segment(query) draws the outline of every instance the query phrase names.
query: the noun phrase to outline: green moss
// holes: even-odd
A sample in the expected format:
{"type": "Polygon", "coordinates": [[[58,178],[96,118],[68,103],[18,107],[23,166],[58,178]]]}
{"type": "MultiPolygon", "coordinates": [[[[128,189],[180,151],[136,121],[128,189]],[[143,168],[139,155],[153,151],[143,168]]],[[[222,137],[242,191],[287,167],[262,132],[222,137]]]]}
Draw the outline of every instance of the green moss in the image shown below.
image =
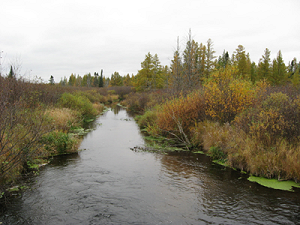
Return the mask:
{"type": "Polygon", "coordinates": [[[300,188],[300,184],[298,184],[292,181],[279,181],[275,179],[269,179],[261,177],[250,176],[248,179],[249,181],[258,183],[259,184],[266,187],[276,189],[288,191],[293,191],[293,187],[295,187],[300,188]]]}

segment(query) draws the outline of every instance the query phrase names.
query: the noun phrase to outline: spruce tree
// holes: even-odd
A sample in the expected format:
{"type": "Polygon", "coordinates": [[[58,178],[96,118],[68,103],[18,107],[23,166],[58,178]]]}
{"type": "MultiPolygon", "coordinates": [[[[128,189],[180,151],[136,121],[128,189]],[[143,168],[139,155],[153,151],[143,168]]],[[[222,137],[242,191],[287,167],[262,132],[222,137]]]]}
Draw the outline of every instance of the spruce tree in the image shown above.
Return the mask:
{"type": "Polygon", "coordinates": [[[15,74],[14,73],[13,68],[11,65],[10,71],[8,75],[8,78],[15,78],[15,74]]]}

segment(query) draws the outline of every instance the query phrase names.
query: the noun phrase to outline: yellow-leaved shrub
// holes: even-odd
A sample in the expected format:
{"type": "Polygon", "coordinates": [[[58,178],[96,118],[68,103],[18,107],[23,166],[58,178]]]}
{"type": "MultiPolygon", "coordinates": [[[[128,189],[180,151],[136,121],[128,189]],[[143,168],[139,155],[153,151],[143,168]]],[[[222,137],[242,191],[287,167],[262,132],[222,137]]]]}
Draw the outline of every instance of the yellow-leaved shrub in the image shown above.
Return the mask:
{"type": "Polygon", "coordinates": [[[242,112],[253,104],[255,97],[256,92],[251,82],[249,81],[236,78],[236,69],[233,67],[228,67],[221,71],[221,70],[214,72],[210,80],[208,80],[204,86],[205,88],[205,95],[206,113],[209,117],[222,123],[230,122],[234,119],[236,115],[242,112]]]}

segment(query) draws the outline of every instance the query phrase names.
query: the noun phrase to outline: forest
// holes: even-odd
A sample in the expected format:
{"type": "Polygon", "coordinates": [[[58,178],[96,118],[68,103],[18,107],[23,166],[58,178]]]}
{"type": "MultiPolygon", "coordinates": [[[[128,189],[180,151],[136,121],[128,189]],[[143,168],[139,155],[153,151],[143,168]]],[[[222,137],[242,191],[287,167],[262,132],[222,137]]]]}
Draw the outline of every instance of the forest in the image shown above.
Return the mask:
{"type": "Polygon", "coordinates": [[[107,78],[103,76],[103,71],[86,74],[82,77],[73,73],[56,84],[52,75],[48,83],[31,83],[15,75],[13,66],[8,74],[0,74],[0,185],[11,184],[48,161],[49,156],[71,153],[78,150],[84,123],[91,121],[104,110],[105,105],[119,102],[129,110],[137,114],[136,120],[142,130],[165,146],[176,146],[188,151],[202,151],[220,163],[254,175],[281,180],[293,180],[297,182],[300,178],[300,71],[300,64],[295,57],[288,64],[284,63],[280,49],[275,59],[270,59],[270,52],[267,47],[258,63],[251,62],[250,55],[240,44],[231,56],[225,49],[221,56],[216,57],[212,40],[208,40],[206,44],[195,42],[189,33],[188,40],[182,53],[178,43],[169,67],[161,65],[157,54],[147,53],[137,74],[121,76],[117,71],[107,78]]]}

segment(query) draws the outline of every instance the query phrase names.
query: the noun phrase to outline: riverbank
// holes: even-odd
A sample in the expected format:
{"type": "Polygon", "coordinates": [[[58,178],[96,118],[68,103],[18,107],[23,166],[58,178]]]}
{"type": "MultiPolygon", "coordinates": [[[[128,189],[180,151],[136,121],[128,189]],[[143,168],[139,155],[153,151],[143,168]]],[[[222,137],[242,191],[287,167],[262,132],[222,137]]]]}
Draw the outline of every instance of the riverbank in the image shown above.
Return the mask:
{"type": "Polygon", "coordinates": [[[129,110],[139,111],[140,115],[136,117],[137,122],[142,130],[150,136],[163,140],[166,145],[175,146],[180,146],[189,151],[202,151],[213,159],[225,165],[248,173],[252,175],[275,179],[280,181],[287,180],[292,180],[296,182],[300,181],[300,160],[299,129],[297,125],[300,117],[299,90],[290,85],[278,87],[272,87],[265,83],[251,85],[244,80],[229,79],[225,87],[221,90],[220,84],[213,80],[207,83],[203,88],[186,93],[171,94],[167,92],[160,91],[148,93],[136,93],[135,96],[130,96],[124,103],[129,110]]]}
{"type": "MultiPolygon", "coordinates": [[[[37,168],[41,165],[47,163],[49,157],[62,154],[68,154],[76,152],[81,141],[81,136],[85,132],[84,128],[86,124],[94,120],[104,109],[106,104],[111,104],[119,101],[118,90],[109,90],[106,88],[84,88],[62,87],[54,85],[25,83],[21,80],[13,78],[5,78],[0,76],[0,105],[5,107],[0,107],[0,197],[2,197],[6,189],[16,185],[20,179],[30,171],[36,172],[37,168]]],[[[122,88],[122,99],[124,94],[122,88]]]]}

